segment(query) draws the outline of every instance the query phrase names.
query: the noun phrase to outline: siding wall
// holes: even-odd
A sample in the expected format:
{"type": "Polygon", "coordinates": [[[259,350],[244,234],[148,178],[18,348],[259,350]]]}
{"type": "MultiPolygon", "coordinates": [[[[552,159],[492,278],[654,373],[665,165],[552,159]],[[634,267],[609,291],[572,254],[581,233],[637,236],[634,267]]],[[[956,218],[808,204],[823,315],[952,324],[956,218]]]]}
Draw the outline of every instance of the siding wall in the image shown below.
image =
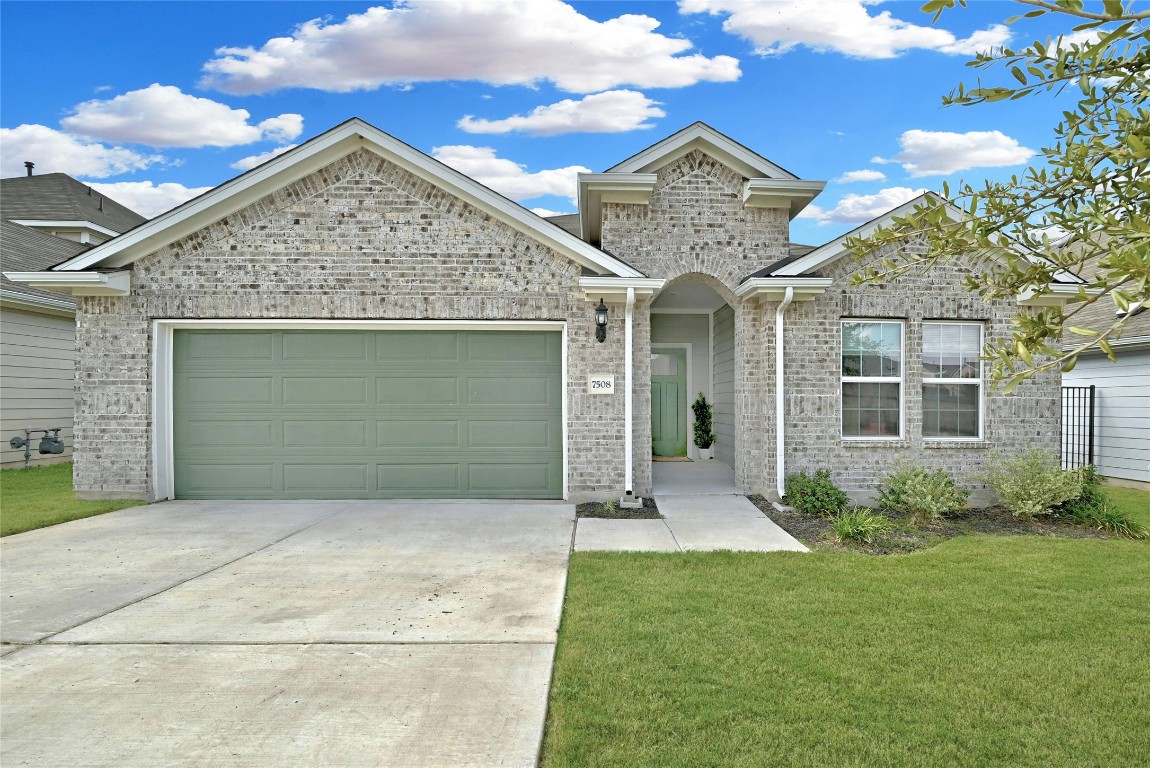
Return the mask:
{"type": "Polygon", "coordinates": [[[1150,482],[1150,350],[1127,351],[1117,348],[1118,359],[1114,363],[1104,356],[1082,356],[1072,372],[1062,375],[1063,386],[1096,386],[1095,415],[1095,464],[1100,474],[1107,477],[1150,482]]]}
{"type": "Polygon", "coordinates": [[[35,436],[32,448],[32,464],[44,464],[70,460],[72,451],[75,351],[75,321],[70,317],[60,317],[4,308],[0,310],[0,460],[5,468],[23,466],[23,449],[12,449],[8,441],[15,436],[23,436],[25,427],[38,428],[64,427],[60,433],[65,439],[65,452],[60,455],[41,456],[37,451],[39,436],[35,436]]]}
{"type": "Polygon", "coordinates": [[[734,312],[731,307],[725,306],[714,312],[714,396],[715,412],[714,419],[717,438],[715,449],[716,458],[733,467],[735,466],[735,439],[736,435],[734,405],[734,312]]]}

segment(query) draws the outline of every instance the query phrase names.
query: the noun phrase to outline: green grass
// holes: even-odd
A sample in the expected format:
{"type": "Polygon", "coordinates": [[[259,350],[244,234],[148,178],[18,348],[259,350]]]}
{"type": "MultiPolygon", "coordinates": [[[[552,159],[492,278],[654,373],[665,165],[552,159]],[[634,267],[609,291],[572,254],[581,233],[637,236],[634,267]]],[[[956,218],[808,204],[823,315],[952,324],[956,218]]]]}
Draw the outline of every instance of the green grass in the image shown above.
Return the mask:
{"type": "Polygon", "coordinates": [[[1118,509],[1127,514],[1145,527],[1150,529],[1150,491],[1146,491],[1128,488],[1112,486],[1103,486],[1103,490],[1118,509]]]}
{"type": "Polygon", "coordinates": [[[12,469],[0,470],[0,536],[5,536],[143,504],[143,501],[119,500],[85,501],[76,499],[72,486],[72,463],[60,463],[26,469],[12,469]]]}
{"type": "MultiPolygon", "coordinates": [[[[657,554],[576,553],[572,557],[545,738],[542,766],[1142,766],[1150,749],[1150,661],[1146,646],[1150,625],[1150,543],[1124,540],[965,536],[912,555],[699,553],[657,554]]],[[[1143,504],[1150,494],[1121,495],[1120,503],[1143,504]]]]}

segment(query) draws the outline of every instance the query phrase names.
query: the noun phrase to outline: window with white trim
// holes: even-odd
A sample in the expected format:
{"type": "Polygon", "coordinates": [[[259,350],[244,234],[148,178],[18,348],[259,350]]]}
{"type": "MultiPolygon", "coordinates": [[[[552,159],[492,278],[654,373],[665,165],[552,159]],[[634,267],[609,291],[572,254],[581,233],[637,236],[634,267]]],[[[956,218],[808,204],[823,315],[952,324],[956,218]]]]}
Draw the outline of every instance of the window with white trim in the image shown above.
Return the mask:
{"type": "Polygon", "coordinates": [[[841,433],[844,438],[896,439],[902,437],[903,336],[903,323],[899,321],[843,320],[841,326],[841,433]]]}
{"type": "Polygon", "coordinates": [[[931,439],[982,439],[982,366],[981,356],[983,327],[981,323],[959,322],[923,322],[923,373],[922,396],[923,437],[931,439]]]}

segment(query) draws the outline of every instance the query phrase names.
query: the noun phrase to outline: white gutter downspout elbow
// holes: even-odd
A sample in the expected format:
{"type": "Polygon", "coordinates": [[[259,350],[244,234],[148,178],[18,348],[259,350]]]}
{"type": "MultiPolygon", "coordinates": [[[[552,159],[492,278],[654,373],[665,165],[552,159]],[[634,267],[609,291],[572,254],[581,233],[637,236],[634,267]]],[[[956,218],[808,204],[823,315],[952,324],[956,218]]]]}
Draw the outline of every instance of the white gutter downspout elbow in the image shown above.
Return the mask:
{"type": "Polygon", "coordinates": [[[776,489],[780,503],[785,495],[785,460],[784,456],[785,438],[785,398],[784,375],[784,314],[794,297],[794,287],[787,286],[783,300],[777,306],[775,321],[775,381],[776,403],[775,425],[776,437],[776,489]]]}
{"type": "Polygon", "coordinates": [[[634,370],[633,351],[633,314],[635,298],[635,291],[634,287],[627,287],[627,295],[625,317],[625,356],[626,374],[625,407],[625,493],[627,498],[633,496],[633,377],[634,370]]]}

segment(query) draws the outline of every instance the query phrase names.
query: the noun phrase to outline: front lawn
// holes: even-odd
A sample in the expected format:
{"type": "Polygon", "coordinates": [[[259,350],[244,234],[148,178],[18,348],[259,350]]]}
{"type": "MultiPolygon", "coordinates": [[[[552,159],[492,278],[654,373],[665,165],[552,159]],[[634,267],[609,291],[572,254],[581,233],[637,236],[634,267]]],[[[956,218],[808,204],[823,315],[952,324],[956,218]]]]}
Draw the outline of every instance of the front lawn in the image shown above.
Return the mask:
{"type": "MultiPolygon", "coordinates": [[[[837,553],[573,554],[558,646],[542,766],[560,766],[1141,766],[1150,752],[1150,578],[1150,544],[1141,540],[961,536],[915,554],[886,556],[837,553]]],[[[1150,496],[1143,492],[1128,501],[1143,505],[1150,496]]]]}
{"type": "Polygon", "coordinates": [[[61,463],[24,469],[12,469],[0,470],[0,536],[5,536],[143,504],[145,502],[120,500],[84,501],[76,499],[72,486],[72,463],[61,463]]]}

